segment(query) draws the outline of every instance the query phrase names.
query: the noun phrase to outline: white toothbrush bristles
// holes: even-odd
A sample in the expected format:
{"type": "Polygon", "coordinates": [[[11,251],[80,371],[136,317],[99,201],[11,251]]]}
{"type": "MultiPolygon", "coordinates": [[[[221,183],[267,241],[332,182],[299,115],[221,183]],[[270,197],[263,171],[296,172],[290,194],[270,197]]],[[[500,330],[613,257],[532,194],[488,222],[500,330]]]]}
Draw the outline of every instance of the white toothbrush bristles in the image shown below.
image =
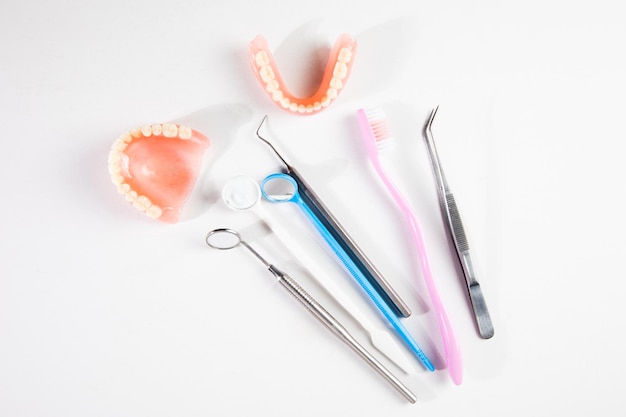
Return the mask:
{"type": "Polygon", "coordinates": [[[391,134],[388,125],[386,116],[383,110],[379,108],[369,109],[365,111],[366,115],[372,131],[376,140],[377,145],[379,149],[382,149],[389,146],[393,143],[391,134]]]}

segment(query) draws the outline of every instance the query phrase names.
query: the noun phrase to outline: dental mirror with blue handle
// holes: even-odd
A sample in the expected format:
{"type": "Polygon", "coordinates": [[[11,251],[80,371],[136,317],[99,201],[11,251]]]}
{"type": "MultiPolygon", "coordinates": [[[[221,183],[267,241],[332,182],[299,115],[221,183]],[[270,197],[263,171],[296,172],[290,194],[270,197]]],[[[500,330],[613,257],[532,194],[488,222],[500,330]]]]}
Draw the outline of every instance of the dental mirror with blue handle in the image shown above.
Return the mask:
{"type": "Polygon", "coordinates": [[[259,132],[267,120],[267,114],[257,129],[256,136],[272,150],[284,166],[285,172],[293,178],[297,184],[300,196],[306,204],[346,253],[376,290],[385,302],[398,317],[407,317],[411,316],[411,310],[408,306],[358,245],[328,208],[299,171],[293,165],[289,164],[270,141],[259,132]]]}
{"type": "Polygon", "coordinates": [[[304,213],[309,221],[313,224],[318,232],[328,244],[344,266],[382,313],[392,327],[404,342],[417,357],[424,367],[430,371],[434,371],[434,366],[394,313],[347,254],[300,196],[296,181],[289,174],[277,173],[268,176],[261,182],[261,191],[265,199],[270,202],[277,203],[287,202],[296,204],[304,213]]]}

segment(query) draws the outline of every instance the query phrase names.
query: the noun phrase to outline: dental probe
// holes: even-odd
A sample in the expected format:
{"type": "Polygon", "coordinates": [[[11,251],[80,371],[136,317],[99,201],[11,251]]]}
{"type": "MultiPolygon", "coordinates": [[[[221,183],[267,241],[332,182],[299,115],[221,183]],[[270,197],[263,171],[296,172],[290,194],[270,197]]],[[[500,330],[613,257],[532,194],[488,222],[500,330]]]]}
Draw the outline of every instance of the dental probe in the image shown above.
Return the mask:
{"type": "Polygon", "coordinates": [[[221,228],[213,230],[206,235],[205,241],[210,247],[222,250],[234,248],[241,245],[250,251],[277,279],[280,284],[310,312],[326,327],[357,353],[362,359],[382,376],[400,393],[411,403],[416,403],[417,397],[407,387],[363,347],[341,324],[294,280],[288,275],[264,259],[261,255],[242,239],[237,231],[221,228]]]}
{"type": "Polygon", "coordinates": [[[266,114],[257,129],[256,136],[270,147],[286,168],[286,172],[296,181],[303,200],[324,225],[361,272],[396,315],[400,317],[407,317],[411,316],[411,310],[373,264],[330,211],[295,167],[289,164],[271,143],[258,133],[268,117],[266,114]]]}
{"type": "Polygon", "coordinates": [[[423,128],[423,135],[427,144],[428,152],[437,184],[437,189],[439,196],[439,201],[444,222],[449,232],[449,237],[453,241],[464,276],[475,319],[480,335],[484,339],[490,339],[494,334],[494,327],[482,291],[474,270],[469,247],[463,224],[453,195],[447,182],[437,151],[432,133],[432,126],[438,107],[435,107],[431,112],[423,128]]]}

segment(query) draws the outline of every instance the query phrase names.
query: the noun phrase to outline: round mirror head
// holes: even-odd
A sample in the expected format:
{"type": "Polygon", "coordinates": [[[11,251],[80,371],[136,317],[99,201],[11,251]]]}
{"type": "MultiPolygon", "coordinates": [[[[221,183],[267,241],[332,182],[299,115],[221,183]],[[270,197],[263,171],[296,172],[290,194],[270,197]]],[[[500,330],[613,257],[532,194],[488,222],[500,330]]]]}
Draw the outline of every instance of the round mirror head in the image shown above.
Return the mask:
{"type": "Polygon", "coordinates": [[[257,183],[253,178],[245,176],[239,176],[228,181],[222,189],[222,199],[229,208],[240,211],[247,210],[255,206],[260,199],[261,195],[260,189],[257,183]]]}
{"type": "Polygon", "coordinates": [[[222,250],[231,249],[237,247],[241,242],[241,238],[239,234],[235,231],[231,229],[226,229],[222,228],[213,230],[207,234],[205,239],[207,244],[211,247],[217,249],[222,250]]]}
{"type": "Polygon", "coordinates": [[[297,185],[295,181],[291,176],[284,174],[272,174],[264,179],[262,183],[261,188],[263,195],[268,201],[275,202],[284,202],[293,200],[297,192],[297,185]]]}

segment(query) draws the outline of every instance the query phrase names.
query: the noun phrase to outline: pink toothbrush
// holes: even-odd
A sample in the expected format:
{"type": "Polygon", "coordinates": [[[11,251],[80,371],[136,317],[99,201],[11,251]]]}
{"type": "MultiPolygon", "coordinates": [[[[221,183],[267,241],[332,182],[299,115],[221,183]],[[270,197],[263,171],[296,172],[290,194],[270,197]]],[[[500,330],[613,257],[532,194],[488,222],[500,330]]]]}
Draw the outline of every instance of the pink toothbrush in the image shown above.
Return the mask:
{"type": "Polygon", "coordinates": [[[461,384],[463,377],[462,359],[459,342],[457,338],[452,324],[440,295],[430,267],[424,240],[419,224],[408,203],[386,173],[380,161],[379,150],[392,139],[387,124],[384,112],[379,109],[367,112],[360,108],[357,112],[358,122],[370,161],[406,218],[417,253],[420,266],[424,279],[437,319],[442,338],[447,368],[453,382],[457,385],[461,384]]]}

